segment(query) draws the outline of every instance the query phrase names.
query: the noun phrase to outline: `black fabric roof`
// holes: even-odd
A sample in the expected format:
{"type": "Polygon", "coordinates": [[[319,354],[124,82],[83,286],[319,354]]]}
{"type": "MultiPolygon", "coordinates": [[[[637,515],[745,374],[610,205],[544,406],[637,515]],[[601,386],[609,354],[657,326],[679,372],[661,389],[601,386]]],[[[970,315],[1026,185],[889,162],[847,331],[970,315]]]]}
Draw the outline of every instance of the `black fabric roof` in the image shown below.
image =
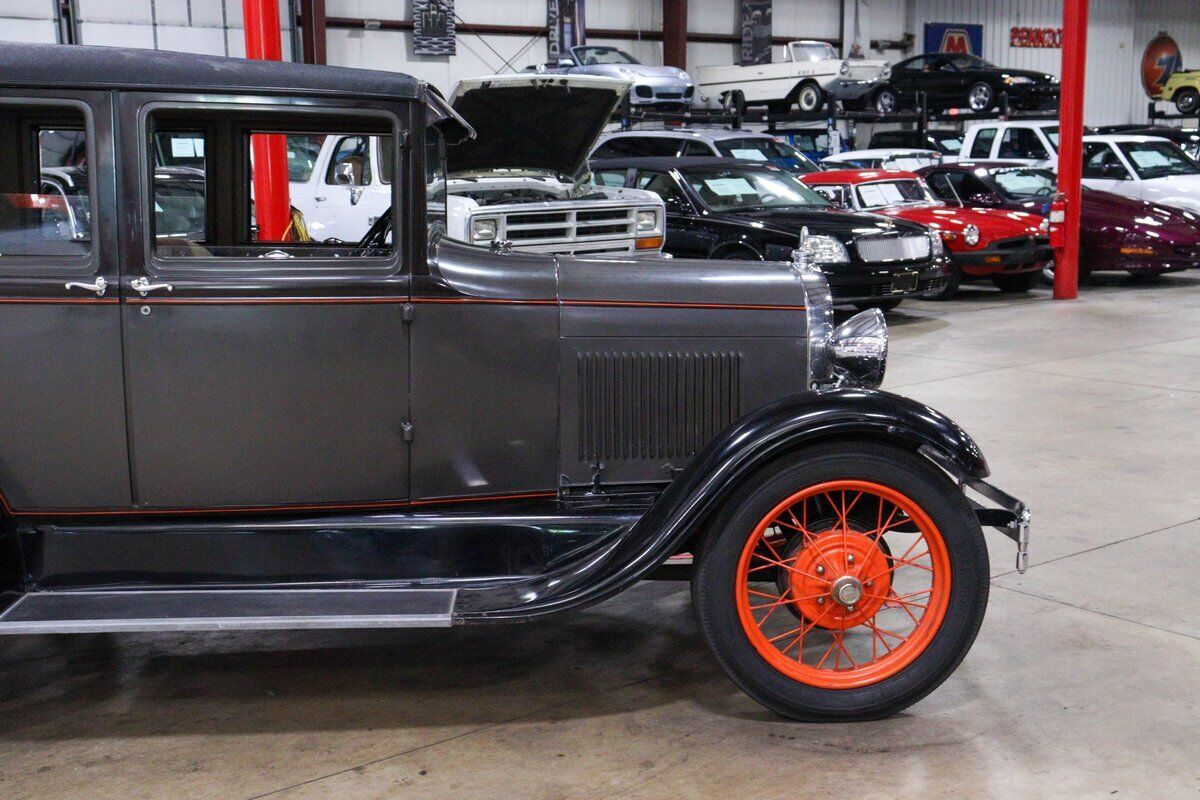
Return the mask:
{"type": "Polygon", "coordinates": [[[399,73],[302,64],[259,61],[154,50],[64,45],[0,43],[0,86],[33,87],[168,90],[200,90],[208,92],[325,94],[330,93],[393,98],[416,98],[421,91],[421,84],[412,77],[399,73]]]}

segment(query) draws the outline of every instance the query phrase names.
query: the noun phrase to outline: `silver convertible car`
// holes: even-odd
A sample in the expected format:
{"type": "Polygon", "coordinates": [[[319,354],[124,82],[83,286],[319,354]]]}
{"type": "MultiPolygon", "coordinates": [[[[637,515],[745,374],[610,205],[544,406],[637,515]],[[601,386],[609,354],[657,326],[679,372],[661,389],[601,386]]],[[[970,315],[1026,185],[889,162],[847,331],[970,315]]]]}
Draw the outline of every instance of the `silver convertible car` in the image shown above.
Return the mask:
{"type": "Polygon", "coordinates": [[[643,65],[628,53],[615,47],[583,45],[572,48],[555,62],[549,62],[527,67],[527,71],[561,74],[591,74],[624,79],[633,83],[630,93],[631,103],[638,106],[675,107],[692,105],[695,86],[687,72],[676,67],[643,65]]]}

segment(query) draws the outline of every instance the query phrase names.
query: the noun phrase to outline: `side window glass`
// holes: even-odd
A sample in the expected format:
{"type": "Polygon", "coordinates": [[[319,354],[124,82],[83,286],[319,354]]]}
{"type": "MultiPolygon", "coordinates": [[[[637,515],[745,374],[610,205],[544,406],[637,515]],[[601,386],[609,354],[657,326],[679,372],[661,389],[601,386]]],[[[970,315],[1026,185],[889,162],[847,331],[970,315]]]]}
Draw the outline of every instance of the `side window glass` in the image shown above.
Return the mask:
{"type": "Polygon", "coordinates": [[[935,195],[940,199],[949,202],[957,202],[959,199],[955,192],[953,187],[946,173],[934,173],[927,176],[927,183],[935,195]]]}
{"type": "Polygon", "coordinates": [[[714,155],[708,146],[703,143],[695,141],[689,141],[685,144],[682,156],[710,156],[714,155]]]}
{"type": "Polygon", "coordinates": [[[686,208],[686,201],[674,180],[666,174],[649,172],[639,173],[638,186],[654,193],[663,199],[668,211],[681,212],[686,208]]]}
{"type": "Polygon", "coordinates": [[[364,136],[347,136],[338,139],[326,172],[326,183],[330,185],[355,186],[365,186],[371,183],[370,137],[364,136]]]}
{"type": "Polygon", "coordinates": [[[1082,178],[1113,180],[1125,180],[1129,178],[1128,172],[1108,144],[1101,142],[1086,142],[1084,146],[1083,155],[1082,178]]]}
{"type": "Polygon", "coordinates": [[[82,111],[63,106],[41,106],[0,103],[0,141],[9,143],[0,162],[0,267],[18,266],[20,257],[84,258],[90,253],[92,238],[91,197],[86,119],[82,111]]]}
{"type": "Polygon", "coordinates": [[[969,155],[970,158],[983,159],[989,158],[991,154],[991,148],[996,136],[997,128],[982,128],[977,130],[969,155]]]}
{"type": "MultiPolygon", "coordinates": [[[[160,108],[148,117],[151,168],[150,207],[146,212],[154,254],[161,259],[263,259],[263,267],[286,268],[293,259],[389,258],[395,251],[391,187],[371,182],[371,145],[389,150],[393,140],[384,121],[363,119],[363,133],[323,131],[292,114],[279,116],[283,126],[264,128],[262,115],[247,120],[236,112],[207,114],[197,119],[194,112],[160,108]],[[256,170],[286,171],[276,182],[255,181],[256,170]],[[257,196],[267,184],[275,187],[269,197],[257,196]],[[316,163],[329,164],[313,181],[316,163]]],[[[381,158],[380,174],[390,178],[391,161],[381,158]]]]}
{"type": "Polygon", "coordinates": [[[1009,128],[1004,132],[998,154],[1000,158],[1034,159],[1038,160],[1047,158],[1048,154],[1034,130],[1023,128],[1009,128]]]}
{"type": "Polygon", "coordinates": [[[594,181],[596,185],[611,187],[624,187],[626,174],[624,170],[605,170],[594,173],[594,181]]]}

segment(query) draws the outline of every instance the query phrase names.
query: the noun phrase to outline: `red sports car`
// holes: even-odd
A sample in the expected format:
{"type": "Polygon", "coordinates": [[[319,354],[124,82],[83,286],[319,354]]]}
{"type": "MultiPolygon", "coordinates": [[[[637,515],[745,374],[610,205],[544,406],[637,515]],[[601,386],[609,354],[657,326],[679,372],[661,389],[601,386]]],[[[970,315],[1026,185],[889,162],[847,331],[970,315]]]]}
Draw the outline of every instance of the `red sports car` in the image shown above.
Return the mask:
{"type": "Polygon", "coordinates": [[[936,199],[919,175],[910,172],[883,170],[840,170],[818,172],[800,176],[803,182],[844,208],[886,214],[919,223],[939,232],[953,259],[955,269],[945,287],[931,297],[944,300],[954,295],[963,279],[990,278],[997,287],[1006,292],[1024,292],[1036,285],[1042,266],[1053,258],[1046,224],[1040,216],[1020,211],[955,207],[936,199]]]}

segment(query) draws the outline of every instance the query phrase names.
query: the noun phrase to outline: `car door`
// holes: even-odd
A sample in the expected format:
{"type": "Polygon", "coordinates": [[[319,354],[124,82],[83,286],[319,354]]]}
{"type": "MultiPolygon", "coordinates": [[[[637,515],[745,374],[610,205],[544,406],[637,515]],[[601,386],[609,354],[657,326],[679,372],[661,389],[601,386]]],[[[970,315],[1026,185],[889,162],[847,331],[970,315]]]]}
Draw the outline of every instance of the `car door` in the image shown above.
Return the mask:
{"type": "Polygon", "coordinates": [[[655,170],[638,170],[634,185],[638,188],[653,192],[663,199],[666,210],[667,226],[666,239],[663,251],[677,257],[706,258],[718,241],[718,235],[711,227],[698,217],[693,204],[672,174],[655,170]]]}
{"type": "Polygon", "coordinates": [[[0,372],[4,377],[0,400],[0,507],[13,511],[100,509],[128,506],[130,499],[118,297],[119,268],[110,97],[107,93],[39,90],[35,95],[14,90],[0,93],[0,249],[0,372]]]}
{"type": "MultiPolygon", "coordinates": [[[[409,366],[408,331],[404,310],[409,298],[409,267],[415,245],[402,236],[364,248],[307,242],[295,218],[284,234],[267,240],[251,216],[252,152],[262,136],[303,132],[353,138],[395,134],[409,126],[410,107],[402,102],[368,109],[315,100],[300,105],[249,96],[225,105],[188,96],[163,96],[130,92],[121,95],[123,230],[129,231],[121,291],[134,504],[149,509],[332,507],[386,505],[404,500],[409,492],[407,435],[409,366]],[[162,198],[148,176],[156,165],[145,144],[161,130],[187,131],[204,142],[203,193],[192,200],[202,224],[189,236],[158,234],[158,216],[178,198],[162,198]]],[[[364,209],[354,208],[359,224],[341,232],[355,242],[370,228],[364,209]]],[[[393,187],[393,207],[404,209],[399,181],[393,187]]],[[[407,159],[398,155],[399,174],[405,174],[407,159]]],[[[393,230],[408,230],[394,215],[393,230]]]]}
{"type": "Polygon", "coordinates": [[[381,188],[376,179],[375,161],[372,157],[372,137],[361,135],[330,136],[330,144],[326,144],[326,157],[320,165],[317,180],[317,193],[313,196],[315,216],[306,219],[311,236],[319,241],[331,238],[347,242],[356,241],[355,234],[362,235],[361,223],[374,209],[376,219],[382,210],[378,207],[380,202],[387,202],[386,188],[381,199],[375,187],[381,188]]]}
{"type": "Polygon", "coordinates": [[[1085,142],[1083,148],[1082,183],[1088,187],[1136,198],[1139,194],[1139,186],[1114,148],[1108,142],[1085,142]]]}

